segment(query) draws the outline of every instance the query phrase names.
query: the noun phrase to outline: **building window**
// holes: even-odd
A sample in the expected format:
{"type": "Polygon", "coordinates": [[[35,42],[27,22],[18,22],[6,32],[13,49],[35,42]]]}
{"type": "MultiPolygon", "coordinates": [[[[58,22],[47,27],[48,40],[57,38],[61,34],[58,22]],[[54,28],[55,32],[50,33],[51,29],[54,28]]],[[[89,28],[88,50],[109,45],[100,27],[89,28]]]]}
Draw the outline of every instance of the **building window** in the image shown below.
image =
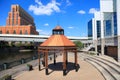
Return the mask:
{"type": "Polygon", "coordinates": [[[97,37],[100,37],[101,35],[101,22],[99,21],[96,22],[97,28],[97,37]]]}
{"type": "Polygon", "coordinates": [[[0,34],[2,34],[2,31],[0,31],[0,34]]]}
{"type": "Polygon", "coordinates": [[[9,31],[7,31],[6,34],[9,34],[9,31]]]}
{"type": "Polygon", "coordinates": [[[12,14],[12,25],[14,25],[14,11],[12,14]]]}
{"type": "Polygon", "coordinates": [[[113,31],[115,30],[113,30],[114,28],[113,24],[114,26],[113,21],[114,23],[113,18],[113,12],[105,12],[104,15],[104,29],[105,33],[104,31],[105,37],[114,35],[113,31]]]}
{"type": "Polygon", "coordinates": [[[16,15],[16,25],[18,25],[18,12],[16,15]]]}
{"type": "Polygon", "coordinates": [[[105,36],[111,36],[112,34],[112,27],[111,20],[106,20],[105,23],[105,36]]]}
{"type": "Polygon", "coordinates": [[[91,19],[88,23],[88,37],[93,37],[93,33],[92,26],[92,21],[91,19]]]}
{"type": "Polygon", "coordinates": [[[14,30],[13,34],[16,34],[16,31],[14,30]]]}
{"type": "Polygon", "coordinates": [[[12,8],[12,12],[15,12],[15,10],[16,9],[12,8]]]}
{"type": "Polygon", "coordinates": [[[20,30],[20,34],[22,34],[22,30],[20,30]]]}
{"type": "Polygon", "coordinates": [[[25,34],[28,34],[27,30],[25,30],[25,34]]]}
{"type": "Polygon", "coordinates": [[[114,23],[114,35],[117,35],[117,13],[115,12],[113,13],[114,23]]]}

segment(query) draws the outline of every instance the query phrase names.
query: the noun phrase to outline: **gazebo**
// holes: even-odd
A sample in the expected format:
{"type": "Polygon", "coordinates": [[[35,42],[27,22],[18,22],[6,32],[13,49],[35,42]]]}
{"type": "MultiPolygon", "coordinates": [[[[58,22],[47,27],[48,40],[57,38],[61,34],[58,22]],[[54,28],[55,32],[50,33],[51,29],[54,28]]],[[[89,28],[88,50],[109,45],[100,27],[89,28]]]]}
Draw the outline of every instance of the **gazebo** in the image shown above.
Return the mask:
{"type": "Polygon", "coordinates": [[[74,43],[71,41],[65,36],[64,35],[64,28],[63,30],[60,26],[56,26],[52,31],[52,34],[46,41],[41,44],[40,45],[38,48],[38,56],[39,66],[39,70],[41,70],[40,61],[41,63],[40,58],[40,54],[42,53],[44,54],[43,59],[45,63],[45,74],[48,75],[48,53],[50,52],[54,53],[54,66],[56,63],[56,59],[55,57],[56,51],[61,51],[63,56],[63,75],[66,75],[66,72],[68,60],[68,52],[73,52],[74,54],[75,60],[74,58],[75,63],[74,67],[75,65],[75,69],[76,73],[78,69],[77,68],[78,64],[77,63],[77,49],[74,43]]]}

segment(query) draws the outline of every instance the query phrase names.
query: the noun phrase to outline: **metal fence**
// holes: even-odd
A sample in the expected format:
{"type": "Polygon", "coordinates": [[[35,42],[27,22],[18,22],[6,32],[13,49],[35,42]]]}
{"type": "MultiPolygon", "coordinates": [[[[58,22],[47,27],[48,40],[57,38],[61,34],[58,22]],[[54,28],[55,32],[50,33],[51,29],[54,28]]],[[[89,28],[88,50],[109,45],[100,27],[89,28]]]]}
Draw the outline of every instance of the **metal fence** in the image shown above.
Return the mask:
{"type": "Polygon", "coordinates": [[[4,70],[9,69],[15,66],[26,63],[32,60],[34,60],[38,58],[37,56],[31,56],[33,57],[23,58],[22,58],[19,60],[7,63],[0,64],[0,71],[4,70]]]}

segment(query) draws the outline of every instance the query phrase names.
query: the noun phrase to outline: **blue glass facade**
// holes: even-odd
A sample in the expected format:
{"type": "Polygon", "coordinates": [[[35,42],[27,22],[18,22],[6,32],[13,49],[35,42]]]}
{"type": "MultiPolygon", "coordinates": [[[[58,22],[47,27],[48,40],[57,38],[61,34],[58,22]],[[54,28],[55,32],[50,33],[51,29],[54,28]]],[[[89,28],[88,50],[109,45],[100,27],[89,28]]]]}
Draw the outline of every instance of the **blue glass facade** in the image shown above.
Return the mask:
{"type": "Polygon", "coordinates": [[[97,32],[97,38],[101,37],[101,21],[99,19],[97,22],[96,20],[97,32]]]}
{"type": "Polygon", "coordinates": [[[112,34],[112,27],[111,20],[106,20],[104,21],[105,31],[105,36],[111,36],[112,34]]]}
{"type": "Polygon", "coordinates": [[[88,23],[88,37],[92,37],[93,36],[92,33],[93,35],[92,25],[92,21],[91,19],[88,23]]]}
{"type": "Polygon", "coordinates": [[[113,13],[114,23],[114,34],[116,37],[117,33],[117,13],[115,12],[113,13]]]}
{"type": "Polygon", "coordinates": [[[105,37],[108,36],[116,36],[117,34],[117,13],[115,12],[112,12],[108,13],[104,13],[104,29],[105,33],[104,31],[105,37]]]}

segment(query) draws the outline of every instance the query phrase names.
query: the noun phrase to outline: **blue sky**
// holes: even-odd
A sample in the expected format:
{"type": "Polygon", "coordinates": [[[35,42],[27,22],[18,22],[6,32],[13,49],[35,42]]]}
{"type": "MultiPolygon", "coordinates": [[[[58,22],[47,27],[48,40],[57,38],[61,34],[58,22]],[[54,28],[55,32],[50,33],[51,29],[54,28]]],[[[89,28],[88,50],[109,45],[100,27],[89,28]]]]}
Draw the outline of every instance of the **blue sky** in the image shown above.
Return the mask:
{"type": "Polygon", "coordinates": [[[25,10],[34,18],[34,23],[35,21],[36,28],[40,35],[42,34],[47,35],[51,35],[51,32],[54,27],[59,24],[63,29],[64,27],[65,35],[68,36],[78,36],[80,37],[85,36],[83,37],[87,36],[87,22],[94,16],[93,13],[99,10],[99,0],[0,0],[0,26],[6,25],[6,19],[8,15],[8,13],[11,9],[11,5],[14,4],[18,4],[25,10]]]}

